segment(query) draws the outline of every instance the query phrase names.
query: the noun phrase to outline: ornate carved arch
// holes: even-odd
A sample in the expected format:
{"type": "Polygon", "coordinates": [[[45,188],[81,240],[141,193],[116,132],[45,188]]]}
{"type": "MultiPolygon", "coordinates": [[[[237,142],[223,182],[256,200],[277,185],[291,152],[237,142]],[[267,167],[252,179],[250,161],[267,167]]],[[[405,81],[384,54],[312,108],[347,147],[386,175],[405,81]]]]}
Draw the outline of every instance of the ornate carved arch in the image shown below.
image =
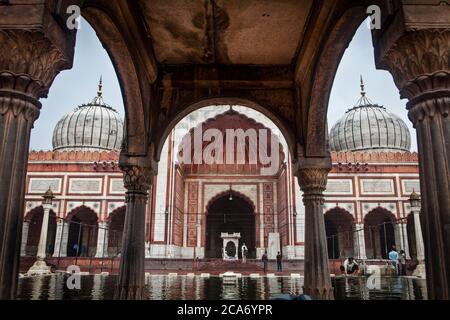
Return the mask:
{"type": "Polygon", "coordinates": [[[395,223],[397,220],[395,215],[390,211],[380,206],[378,206],[365,215],[364,220],[364,224],[368,225],[372,225],[379,224],[377,221],[382,219],[384,216],[383,222],[395,223]]]}
{"type": "Polygon", "coordinates": [[[345,209],[338,206],[332,208],[325,212],[325,216],[337,215],[341,215],[345,220],[354,224],[356,219],[350,212],[345,209]]]}
{"type": "MultiPolygon", "coordinates": [[[[39,214],[43,214],[44,210],[42,205],[34,208],[27,212],[25,215],[24,221],[27,222],[31,222],[35,216],[35,215],[39,214]]],[[[57,215],[56,214],[53,210],[50,210],[50,216],[54,216],[56,218],[57,215]]]]}
{"type": "Polygon", "coordinates": [[[322,157],[326,156],[328,151],[327,140],[328,133],[327,116],[329,100],[336,73],[344,53],[351,41],[358,28],[366,17],[366,12],[367,6],[361,5],[343,9],[337,9],[342,11],[340,16],[330,28],[327,37],[321,46],[320,54],[314,62],[313,72],[311,72],[311,78],[301,82],[301,97],[302,105],[307,106],[307,112],[303,121],[303,128],[306,128],[305,139],[305,157],[322,157]]]}
{"type": "Polygon", "coordinates": [[[157,152],[157,159],[159,159],[164,143],[171,131],[181,120],[193,112],[204,107],[218,105],[230,105],[247,107],[261,113],[270,119],[280,130],[285,138],[290,152],[294,155],[295,145],[295,139],[293,130],[291,124],[274,112],[275,108],[263,105],[247,99],[235,97],[224,97],[220,98],[207,98],[193,103],[181,109],[162,125],[162,130],[158,136],[156,152],[157,152]]]}
{"type": "Polygon", "coordinates": [[[70,211],[66,216],[66,221],[71,222],[74,217],[78,214],[83,212],[87,212],[92,215],[95,215],[96,219],[96,223],[98,223],[99,219],[98,214],[92,209],[84,205],[82,205],[80,206],[75,208],[70,211]]]}
{"type": "Polygon", "coordinates": [[[148,155],[150,143],[148,138],[151,134],[151,122],[155,120],[151,116],[157,112],[156,106],[152,105],[156,103],[154,85],[157,75],[157,68],[150,48],[138,40],[145,38],[137,36],[137,34],[145,34],[143,22],[135,19],[137,7],[132,2],[99,0],[93,1],[87,0],[83,5],[82,14],[94,29],[110,57],[117,74],[124,101],[125,111],[126,132],[124,142],[124,150],[128,155],[148,155]]]}
{"type": "Polygon", "coordinates": [[[255,214],[256,208],[255,204],[254,203],[249,197],[242,193],[234,190],[229,190],[218,193],[210,199],[205,207],[206,208],[206,212],[208,212],[212,204],[217,200],[225,196],[227,196],[231,193],[234,197],[238,197],[250,204],[253,210],[253,214],[255,214]]]}
{"type": "Polygon", "coordinates": [[[108,215],[106,223],[107,221],[108,225],[114,219],[116,215],[120,214],[126,210],[126,205],[119,207],[115,209],[108,215]]]}

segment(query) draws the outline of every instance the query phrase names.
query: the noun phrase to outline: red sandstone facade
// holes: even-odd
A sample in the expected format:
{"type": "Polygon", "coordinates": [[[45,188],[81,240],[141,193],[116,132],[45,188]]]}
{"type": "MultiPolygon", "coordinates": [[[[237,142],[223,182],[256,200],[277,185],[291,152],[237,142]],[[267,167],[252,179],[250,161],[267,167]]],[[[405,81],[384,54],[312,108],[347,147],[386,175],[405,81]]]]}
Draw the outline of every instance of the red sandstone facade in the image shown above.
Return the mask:
{"type": "MultiPolygon", "coordinates": [[[[147,257],[162,258],[218,258],[211,248],[213,241],[208,229],[214,228],[207,223],[211,214],[224,214],[220,212],[210,213],[216,202],[231,195],[248,204],[250,218],[241,223],[246,227],[241,231],[255,235],[247,239],[252,243],[253,257],[260,257],[264,250],[269,249],[272,256],[279,249],[288,259],[303,259],[304,231],[304,211],[297,179],[293,174],[289,154],[286,158],[281,148],[280,154],[282,161],[277,172],[272,175],[260,175],[261,164],[226,165],[186,164],[175,161],[174,143],[169,143],[165,183],[158,184],[156,178],[153,190],[154,196],[162,190],[166,198],[164,211],[157,207],[159,195],[153,197],[154,201],[148,205],[146,224],[147,257]]],[[[32,151],[29,158],[26,186],[25,221],[24,237],[22,241],[22,255],[31,255],[40,229],[29,222],[39,223],[39,210],[42,195],[50,185],[56,197],[53,206],[53,216],[70,222],[74,219],[82,224],[89,223],[86,230],[63,228],[63,222],[51,224],[50,231],[51,254],[55,256],[73,255],[73,244],[78,241],[85,249],[85,256],[113,256],[119,254],[125,207],[125,191],[118,163],[119,153],[113,152],[72,151],[68,152],[32,151]],[[76,230],[82,239],[74,240],[76,230]],[[101,229],[110,231],[106,235],[101,229]]],[[[331,153],[333,165],[325,195],[325,216],[339,212],[338,224],[343,221],[345,216],[351,217],[352,228],[358,227],[365,229],[365,222],[370,220],[371,215],[381,212],[395,219],[406,218],[410,211],[408,199],[413,190],[419,193],[418,161],[416,153],[355,153],[331,153]]],[[[340,251],[330,253],[330,257],[337,258],[347,254],[371,258],[381,258],[383,254],[369,234],[362,236],[366,243],[354,246],[355,238],[339,240],[340,251]]],[[[214,127],[222,131],[230,125],[246,129],[264,126],[240,114],[232,112],[207,121],[203,129],[214,127]]],[[[406,249],[407,239],[405,230],[392,230],[395,243],[406,249]]]]}

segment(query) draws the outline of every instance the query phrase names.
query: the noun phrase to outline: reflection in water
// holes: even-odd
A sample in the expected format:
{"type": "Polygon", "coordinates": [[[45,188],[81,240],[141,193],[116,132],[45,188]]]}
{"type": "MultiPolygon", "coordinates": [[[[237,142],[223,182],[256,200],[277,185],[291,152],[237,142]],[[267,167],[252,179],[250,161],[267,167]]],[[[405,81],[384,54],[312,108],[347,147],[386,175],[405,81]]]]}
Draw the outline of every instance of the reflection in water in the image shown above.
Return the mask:
{"type": "Polygon", "coordinates": [[[32,289],[30,299],[33,300],[39,300],[43,290],[43,281],[49,277],[47,276],[39,276],[35,277],[33,282],[32,283],[32,289]]]}
{"type": "MultiPolygon", "coordinates": [[[[302,293],[303,278],[277,277],[266,277],[256,278],[242,277],[234,284],[223,284],[220,277],[203,278],[199,277],[152,275],[146,275],[146,298],[155,300],[266,300],[278,294],[292,294],[297,295],[302,293]]],[[[68,290],[66,284],[68,274],[56,274],[49,276],[40,276],[19,279],[19,299],[68,300],[107,300],[112,299],[117,276],[95,275],[81,276],[81,290],[68,290]]],[[[366,283],[367,279],[363,277],[337,277],[332,280],[335,291],[335,299],[340,300],[350,300],[354,299],[373,300],[381,299],[386,300],[396,299],[409,300],[417,300],[426,299],[427,295],[425,280],[412,278],[388,277],[382,277],[379,289],[368,289],[366,283]]]]}
{"type": "Polygon", "coordinates": [[[367,278],[363,277],[338,277],[333,279],[333,285],[335,289],[335,296],[337,300],[352,300],[356,299],[361,300],[423,300],[427,298],[427,295],[425,287],[426,281],[422,279],[398,277],[383,277],[380,282],[380,287],[375,289],[368,289],[367,285],[367,278]]]}
{"type": "Polygon", "coordinates": [[[101,300],[104,287],[105,279],[106,275],[96,274],[94,275],[93,276],[92,296],[93,301],[94,300],[101,300]]]}

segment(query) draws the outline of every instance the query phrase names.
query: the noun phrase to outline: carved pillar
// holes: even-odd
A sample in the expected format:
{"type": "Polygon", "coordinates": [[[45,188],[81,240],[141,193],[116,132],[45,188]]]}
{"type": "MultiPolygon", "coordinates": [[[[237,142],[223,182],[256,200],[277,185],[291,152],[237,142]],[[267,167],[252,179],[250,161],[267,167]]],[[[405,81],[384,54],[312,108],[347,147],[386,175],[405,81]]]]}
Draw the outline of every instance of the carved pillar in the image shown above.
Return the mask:
{"type": "Polygon", "coordinates": [[[21,251],[21,257],[26,256],[26,251],[28,236],[29,227],[29,223],[28,221],[24,221],[23,223],[22,232],[21,251]]]}
{"type": "Polygon", "coordinates": [[[354,242],[355,254],[355,255],[357,259],[366,260],[367,258],[365,244],[365,240],[364,225],[362,224],[355,224],[354,242]]]}
{"type": "Polygon", "coordinates": [[[305,207],[305,266],[304,293],[309,295],[316,299],[321,299],[325,300],[334,298],[334,294],[331,282],[329,267],[326,235],[323,209],[324,197],[323,193],[326,188],[328,172],[331,170],[327,168],[301,168],[298,172],[299,185],[303,192],[303,200],[305,207]]]}
{"type": "MultiPolygon", "coordinates": [[[[14,299],[16,294],[21,240],[26,171],[30,136],[30,132],[34,122],[38,118],[41,106],[38,98],[45,97],[54,78],[60,70],[71,67],[72,55],[68,43],[56,43],[65,41],[64,33],[48,15],[44,25],[33,30],[22,30],[17,28],[3,27],[0,20],[0,151],[0,299],[14,299]],[[52,33],[57,27],[59,34],[52,33]]],[[[0,5],[3,15],[7,15],[12,6],[6,6],[0,5]]],[[[5,21],[14,24],[14,19],[10,18],[5,21]]],[[[39,14],[47,13],[43,7],[39,14]]],[[[40,17],[33,17],[36,24],[40,17]]],[[[23,24],[23,17],[18,18],[23,24]]],[[[38,10],[29,14],[37,14],[38,10]]]]}
{"type": "Polygon", "coordinates": [[[108,257],[108,245],[109,227],[107,223],[105,222],[99,222],[98,228],[97,239],[97,247],[95,257],[98,258],[104,258],[108,257]]]}
{"type": "Polygon", "coordinates": [[[47,240],[48,234],[49,216],[51,208],[51,204],[43,204],[44,211],[42,223],[41,227],[40,238],[38,246],[37,257],[38,260],[45,260],[45,259],[47,255],[47,240]]]}
{"type": "Polygon", "coordinates": [[[126,195],[126,212],[123,235],[118,285],[115,294],[115,299],[122,299],[131,300],[143,298],[143,290],[145,283],[145,226],[146,206],[153,183],[154,177],[154,173],[151,169],[133,165],[120,167],[124,173],[124,185],[127,190],[126,195]]]}
{"type": "Polygon", "coordinates": [[[67,255],[67,244],[68,242],[69,224],[67,223],[62,219],[57,221],[57,226],[55,240],[55,246],[54,250],[53,257],[66,257],[67,255]]]}
{"type": "Polygon", "coordinates": [[[424,245],[421,225],[420,212],[420,208],[415,208],[411,207],[414,215],[414,232],[416,244],[416,255],[418,264],[415,269],[413,275],[420,277],[425,277],[426,275],[425,258],[424,245]]]}
{"type": "Polygon", "coordinates": [[[391,71],[402,98],[408,99],[407,107],[410,119],[416,129],[418,144],[425,248],[428,292],[430,299],[450,299],[450,121],[449,117],[450,99],[450,68],[449,63],[450,41],[450,6],[423,6],[403,5],[402,11],[408,14],[396,14],[397,23],[385,28],[385,35],[376,40],[378,67],[391,71]]]}

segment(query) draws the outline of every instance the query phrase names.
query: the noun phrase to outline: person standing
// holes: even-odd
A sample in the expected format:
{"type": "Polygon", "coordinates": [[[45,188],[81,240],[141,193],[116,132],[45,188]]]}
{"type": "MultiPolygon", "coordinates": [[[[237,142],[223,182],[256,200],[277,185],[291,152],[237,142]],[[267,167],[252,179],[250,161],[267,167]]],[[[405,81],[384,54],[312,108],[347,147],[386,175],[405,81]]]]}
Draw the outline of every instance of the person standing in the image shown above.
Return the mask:
{"type": "Polygon", "coordinates": [[[282,272],[282,256],[281,252],[278,252],[277,257],[276,255],[277,265],[277,270],[278,272],[282,272]]]}
{"type": "Polygon", "coordinates": [[[79,247],[78,243],[75,243],[73,246],[73,255],[76,257],[80,256],[79,255],[79,247]]]}
{"type": "Polygon", "coordinates": [[[248,249],[245,243],[244,242],[241,248],[242,259],[242,263],[244,264],[246,263],[246,259],[248,254],[248,249]]]}
{"type": "Polygon", "coordinates": [[[262,259],[264,271],[266,274],[267,270],[268,258],[267,251],[265,251],[264,255],[263,253],[262,259]]]}
{"type": "Polygon", "coordinates": [[[395,246],[394,245],[388,255],[390,262],[394,267],[397,275],[398,275],[398,267],[399,255],[395,248],[395,246]]]}
{"type": "Polygon", "coordinates": [[[406,276],[407,274],[406,266],[407,264],[406,254],[404,250],[401,250],[400,253],[399,261],[400,263],[400,275],[402,276],[406,276]]]}

